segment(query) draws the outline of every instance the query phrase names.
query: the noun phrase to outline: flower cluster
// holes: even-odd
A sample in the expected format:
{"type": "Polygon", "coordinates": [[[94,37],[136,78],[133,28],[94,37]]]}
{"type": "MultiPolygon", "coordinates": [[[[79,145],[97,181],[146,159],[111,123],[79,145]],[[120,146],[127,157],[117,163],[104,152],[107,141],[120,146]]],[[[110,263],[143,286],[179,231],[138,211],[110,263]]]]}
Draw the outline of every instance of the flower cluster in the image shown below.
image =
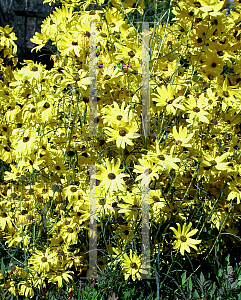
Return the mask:
{"type": "MultiPolygon", "coordinates": [[[[145,9],[144,1],[113,1],[99,10],[86,10],[91,1],[81,4],[79,0],[72,1],[62,0],[62,7],[56,8],[50,16],[43,21],[40,33],[36,32],[31,41],[36,44],[36,52],[51,41],[53,67],[50,71],[43,65],[26,59],[21,69],[5,66],[2,57],[0,63],[2,72],[0,85],[1,103],[0,140],[0,153],[2,170],[0,192],[0,241],[7,253],[15,253],[17,248],[23,255],[22,259],[11,259],[11,264],[7,267],[0,286],[14,295],[34,296],[34,290],[52,282],[59,287],[79,276],[89,276],[89,248],[88,239],[93,211],[96,216],[98,232],[97,272],[104,272],[112,259],[119,263],[125,278],[140,279],[142,273],[141,262],[142,229],[140,225],[144,216],[145,200],[148,204],[150,255],[154,256],[162,250],[163,262],[168,262],[173,250],[181,257],[187,255],[194,260],[200,253],[208,256],[217,236],[224,232],[234,235],[240,235],[241,164],[240,157],[241,118],[240,31],[240,3],[236,3],[236,11],[226,14],[225,1],[195,1],[191,0],[174,2],[167,12],[171,10],[176,17],[164,26],[161,22],[149,29],[150,45],[149,81],[150,135],[142,135],[143,120],[142,85],[143,48],[140,31],[125,17],[125,13],[143,14],[145,9]],[[96,81],[90,69],[90,50],[93,45],[94,35],[96,44],[96,81]],[[96,109],[94,118],[92,96],[94,81],[97,89],[96,109]],[[91,135],[90,124],[96,128],[96,135],[91,135]],[[96,25],[96,33],[92,34],[92,23],[96,25]]],[[[16,49],[14,34],[8,26],[0,29],[0,45],[4,58],[15,59],[16,49]]],[[[51,5],[54,0],[44,0],[51,5]]]]}

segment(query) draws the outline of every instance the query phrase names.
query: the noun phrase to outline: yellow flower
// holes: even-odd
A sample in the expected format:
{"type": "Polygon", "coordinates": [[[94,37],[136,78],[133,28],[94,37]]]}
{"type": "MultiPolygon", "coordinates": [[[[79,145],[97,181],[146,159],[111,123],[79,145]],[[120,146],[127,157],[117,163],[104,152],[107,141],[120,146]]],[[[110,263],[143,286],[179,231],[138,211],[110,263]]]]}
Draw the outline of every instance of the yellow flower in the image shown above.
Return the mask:
{"type": "Polygon", "coordinates": [[[194,134],[192,132],[188,137],[187,134],[187,127],[184,127],[184,129],[181,125],[179,128],[179,133],[177,130],[175,125],[173,128],[173,132],[172,134],[175,140],[175,144],[178,146],[179,145],[183,147],[191,147],[191,143],[190,145],[189,142],[192,138],[194,134]]]}
{"type": "Polygon", "coordinates": [[[14,227],[13,226],[12,223],[11,218],[7,212],[5,211],[1,213],[0,216],[0,226],[3,231],[6,230],[6,225],[9,231],[10,230],[14,227]]]}
{"type": "Polygon", "coordinates": [[[179,103],[182,99],[182,97],[180,96],[176,98],[175,95],[178,91],[176,87],[168,83],[167,88],[163,85],[160,89],[160,87],[157,87],[157,94],[153,94],[157,97],[152,99],[156,102],[157,102],[156,106],[158,107],[158,106],[162,108],[166,107],[166,112],[168,115],[172,113],[174,116],[176,113],[176,109],[180,108],[178,109],[184,110],[184,106],[183,105],[179,103]]]}
{"type": "Polygon", "coordinates": [[[107,170],[104,166],[99,165],[97,166],[100,170],[101,173],[96,175],[96,179],[101,180],[101,182],[99,186],[98,187],[100,188],[104,186],[106,192],[108,189],[111,194],[114,191],[119,191],[117,190],[125,191],[125,182],[123,181],[123,177],[129,177],[129,175],[127,174],[120,174],[123,170],[124,169],[119,169],[120,165],[120,159],[118,159],[116,164],[114,167],[114,157],[110,163],[108,159],[106,161],[107,170]]]}
{"type": "Polygon", "coordinates": [[[8,48],[13,48],[13,53],[17,53],[17,46],[14,41],[15,40],[17,40],[17,37],[16,37],[14,32],[11,32],[13,28],[12,26],[10,29],[9,25],[6,25],[4,28],[0,27],[0,46],[2,47],[6,46],[8,48]]]}
{"type": "Polygon", "coordinates": [[[109,127],[105,127],[106,131],[106,134],[112,138],[107,138],[107,142],[113,141],[115,140],[118,148],[123,148],[123,150],[126,146],[126,144],[132,146],[134,145],[132,141],[130,140],[132,139],[140,137],[141,136],[137,133],[135,133],[138,129],[138,125],[133,125],[135,126],[125,126],[114,129],[109,127]]]}
{"type": "Polygon", "coordinates": [[[131,219],[136,220],[139,213],[140,214],[141,212],[141,207],[142,203],[141,202],[142,200],[140,195],[138,195],[138,193],[137,189],[134,189],[133,192],[127,192],[127,193],[123,198],[125,199],[123,199],[125,203],[123,204],[119,204],[117,205],[121,208],[118,212],[119,214],[121,213],[125,213],[127,217],[128,221],[129,220],[131,219]]]}
{"type": "Polygon", "coordinates": [[[212,155],[205,154],[205,155],[201,162],[201,167],[212,168],[212,171],[216,171],[216,170],[220,171],[223,170],[227,170],[229,162],[222,162],[231,154],[227,152],[221,155],[222,156],[217,156],[218,152],[217,151],[217,147],[214,147],[212,155]]]}
{"type": "Polygon", "coordinates": [[[180,159],[178,158],[172,157],[172,152],[171,155],[168,155],[164,152],[166,152],[166,150],[162,150],[160,149],[160,145],[158,142],[158,140],[156,140],[156,150],[154,153],[150,151],[148,154],[149,156],[150,154],[150,160],[157,164],[158,168],[160,166],[162,170],[167,170],[165,171],[170,172],[171,169],[178,170],[179,168],[177,164],[175,164],[180,162],[180,159]]]}
{"type": "Polygon", "coordinates": [[[238,204],[240,203],[241,195],[241,185],[238,181],[234,180],[236,181],[230,182],[228,183],[230,190],[227,200],[235,199],[236,197],[237,201],[237,205],[238,204]]]}
{"type": "Polygon", "coordinates": [[[90,77],[85,77],[87,74],[88,73],[81,69],[77,72],[75,72],[71,69],[67,69],[69,70],[63,70],[63,73],[66,77],[67,78],[61,81],[61,85],[65,88],[69,84],[75,84],[79,87],[84,88],[82,89],[87,90],[87,85],[89,85],[91,81],[92,78],[90,77]]]}
{"type": "Polygon", "coordinates": [[[126,46],[124,46],[118,43],[115,43],[116,49],[117,47],[120,52],[115,52],[116,58],[116,60],[119,61],[123,60],[125,64],[126,61],[130,61],[130,63],[134,63],[135,65],[139,65],[141,61],[142,57],[142,50],[138,41],[136,41],[132,43],[128,42],[126,42],[126,46]]]}
{"type": "Polygon", "coordinates": [[[198,250],[196,246],[194,245],[201,243],[201,240],[197,240],[190,238],[191,236],[195,235],[198,231],[198,229],[191,230],[189,233],[190,228],[191,229],[192,224],[191,221],[187,227],[185,226],[187,225],[185,222],[181,231],[181,225],[178,223],[177,222],[178,230],[174,229],[176,228],[170,227],[170,229],[174,232],[176,240],[173,247],[176,250],[180,249],[180,252],[183,256],[185,251],[186,251],[190,253],[190,247],[195,248],[193,249],[198,250]]]}
{"type": "Polygon", "coordinates": [[[0,285],[3,289],[3,290],[7,290],[9,292],[13,295],[16,296],[16,283],[13,281],[7,280],[9,281],[7,281],[3,284],[0,285]]]}
{"type": "Polygon", "coordinates": [[[130,257],[125,253],[123,256],[121,264],[122,269],[122,273],[124,273],[124,277],[126,281],[131,275],[133,281],[137,280],[136,279],[136,277],[139,281],[141,278],[140,274],[141,270],[141,259],[135,252],[133,256],[133,253],[131,248],[130,251],[130,257]]]}
{"type": "Polygon", "coordinates": [[[125,109],[125,102],[123,102],[121,107],[120,109],[116,101],[113,102],[114,107],[108,105],[102,109],[102,113],[103,113],[107,114],[103,117],[103,123],[107,123],[112,126],[116,126],[118,127],[122,125],[126,125],[126,123],[131,122],[131,121],[133,118],[133,113],[130,108],[130,105],[128,105],[125,109]]]}
{"type": "Polygon", "coordinates": [[[13,132],[14,136],[15,134],[19,136],[18,138],[19,138],[16,151],[21,155],[24,154],[29,154],[36,149],[38,144],[36,138],[37,134],[36,133],[33,129],[29,129],[22,131],[23,130],[19,131],[15,130],[13,132]]]}
{"type": "Polygon", "coordinates": [[[70,33],[66,32],[66,33],[62,40],[58,41],[57,44],[63,56],[73,54],[74,56],[74,54],[78,57],[80,57],[80,52],[82,49],[83,48],[82,43],[82,36],[80,33],[76,32],[72,36],[70,33]]]}
{"type": "Polygon", "coordinates": [[[204,94],[201,94],[199,98],[195,99],[193,95],[190,95],[188,100],[186,102],[186,111],[189,115],[189,120],[193,120],[193,119],[198,122],[201,121],[207,123],[209,123],[209,121],[206,115],[209,115],[207,111],[203,110],[206,108],[207,104],[207,100],[204,96],[204,94]]]}
{"type": "Polygon", "coordinates": [[[50,253],[50,248],[47,248],[45,252],[43,253],[42,251],[36,250],[35,252],[30,259],[30,262],[38,272],[40,272],[44,271],[49,272],[49,271],[51,267],[51,263],[53,262],[53,258],[55,255],[54,253],[50,253]]]}
{"type": "Polygon", "coordinates": [[[70,280],[72,280],[72,276],[69,274],[73,274],[73,271],[68,271],[60,269],[58,265],[58,268],[53,272],[51,272],[46,276],[50,279],[47,281],[54,283],[54,285],[57,281],[58,285],[58,288],[61,288],[63,284],[63,279],[68,283],[70,278],[70,280]],[[57,270],[58,269],[58,272],[57,270]]]}
{"type": "Polygon", "coordinates": [[[135,165],[135,167],[133,171],[136,173],[140,173],[141,174],[137,176],[136,181],[140,180],[149,176],[149,181],[151,181],[155,179],[155,178],[158,179],[159,177],[158,172],[161,168],[160,166],[156,166],[153,161],[149,161],[146,159],[139,159],[139,161],[140,165],[135,165]]]}
{"type": "Polygon", "coordinates": [[[31,284],[29,281],[21,281],[19,284],[20,289],[19,291],[19,295],[23,295],[23,296],[32,298],[34,296],[34,292],[31,284]]]}

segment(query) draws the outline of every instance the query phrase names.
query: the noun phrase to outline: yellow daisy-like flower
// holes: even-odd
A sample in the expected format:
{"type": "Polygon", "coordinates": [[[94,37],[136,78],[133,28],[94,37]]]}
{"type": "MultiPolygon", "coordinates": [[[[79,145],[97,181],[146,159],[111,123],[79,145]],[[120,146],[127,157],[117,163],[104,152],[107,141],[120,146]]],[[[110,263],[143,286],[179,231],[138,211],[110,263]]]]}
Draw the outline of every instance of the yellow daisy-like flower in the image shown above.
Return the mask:
{"type": "Polygon", "coordinates": [[[121,265],[122,269],[122,273],[124,273],[125,280],[126,280],[131,276],[133,281],[137,280],[136,279],[136,277],[139,281],[141,277],[140,275],[141,269],[141,259],[135,252],[134,255],[131,248],[130,251],[130,257],[125,253],[123,256],[121,265]]]}
{"type": "Polygon", "coordinates": [[[51,265],[53,261],[54,253],[51,253],[51,252],[50,248],[47,248],[45,252],[38,250],[35,251],[30,259],[31,264],[35,265],[34,266],[34,269],[38,271],[36,272],[40,272],[44,271],[49,272],[51,265]]]}
{"type": "Polygon", "coordinates": [[[135,126],[127,126],[114,129],[109,127],[105,127],[106,131],[107,130],[106,134],[111,137],[107,139],[108,142],[111,141],[115,140],[118,148],[122,148],[124,149],[126,145],[127,144],[131,146],[134,145],[131,139],[140,137],[141,136],[137,133],[135,133],[138,129],[138,125],[133,125],[135,126]]]}
{"type": "Polygon", "coordinates": [[[141,174],[137,176],[136,181],[140,180],[148,176],[150,181],[154,180],[155,178],[157,179],[159,178],[158,171],[162,168],[159,166],[155,165],[153,161],[149,161],[146,159],[139,159],[139,161],[140,165],[135,165],[133,172],[141,174]]]}
{"type": "Polygon", "coordinates": [[[162,108],[166,107],[166,112],[168,115],[172,113],[174,116],[176,113],[176,111],[179,107],[179,109],[184,110],[184,106],[183,105],[179,103],[179,102],[184,98],[180,96],[176,98],[175,95],[178,91],[176,87],[170,84],[168,84],[166,88],[164,85],[160,88],[161,87],[157,87],[157,93],[153,95],[157,97],[153,98],[154,101],[158,103],[156,104],[157,108],[158,106],[162,108]]]}
{"type": "Polygon", "coordinates": [[[71,274],[73,274],[73,271],[63,270],[62,268],[58,268],[58,269],[51,271],[53,272],[48,273],[47,278],[48,276],[48,281],[54,283],[54,284],[58,283],[58,288],[61,288],[63,284],[63,280],[67,282],[67,283],[74,278],[72,276],[71,274]]]}
{"type": "Polygon", "coordinates": [[[201,94],[199,98],[194,98],[193,94],[192,96],[191,94],[186,102],[186,111],[189,115],[189,120],[193,120],[193,119],[198,122],[203,121],[201,122],[208,123],[209,123],[209,119],[205,116],[210,114],[205,110],[207,105],[207,100],[204,96],[204,94],[201,94]]]}
{"type": "Polygon", "coordinates": [[[19,284],[19,295],[22,295],[23,296],[32,298],[34,295],[34,293],[31,282],[29,281],[21,281],[19,284]]]}
{"type": "Polygon", "coordinates": [[[172,134],[175,140],[174,144],[177,146],[180,145],[182,147],[189,147],[193,146],[189,143],[192,138],[194,134],[195,133],[191,133],[188,137],[187,134],[187,127],[184,127],[184,129],[181,125],[179,128],[179,133],[177,130],[175,125],[173,128],[173,132],[172,134]]]}
{"type": "Polygon", "coordinates": [[[198,229],[191,230],[189,233],[190,228],[191,229],[192,224],[191,221],[187,227],[187,224],[185,222],[182,229],[181,230],[181,225],[178,223],[177,222],[178,229],[177,231],[174,227],[170,227],[171,231],[172,229],[173,231],[177,240],[174,243],[174,244],[173,248],[176,250],[180,249],[180,252],[183,256],[185,251],[186,251],[190,253],[190,247],[195,248],[193,249],[198,250],[196,246],[194,245],[201,243],[201,240],[197,240],[190,238],[191,236],[195,235],[198,231],[198,229]]]}
{"type": "Polygon", "coordinates": [[[131,121],[133,118],[133,113],[130,108],[130,105],[128,105],[125,109],[125,102],[123,102],[121,107],[120,109],[118,103],[114,101],[112,106],[109,105],[105,107],[102,109],[102,113],[105,113],[105,116],[103,118],[103,123],[107,123],[112,126],[116,126],[118,127],[122,125],[126,125],[126,123],[131,122],[131,121]]]}
{"type": "Polygon", "coordinates": [[[219,171],[224,170],[228,170],[228,168],[229,162],[222,162],[227,159],[228,156],[230,156],[230,153],[228,152],[223,153],[221,156],[217,156],[218,152],[217,151],[217,147],[214,147],[212,155],[204,154],[203,160],[201,162],[201,167],[205,167],[209,169],[213,168],[212,169],[214,173],[217,169],[219,171]]]}
{"type": "Polygon", "coordinates": [[[99,165],[97,166],[100,170],[101,173],[96,175],[96,179],[101,180],[101,182],[99,186],[98,185],[99,188],[104,187],[106,192],[108,189],[111,194],[114,191],[119,191],[117,190],[125,191],[125,182],[123,181],[123,177],[129,177],[129,175],[127,174],[120,174],[123,170],[124,169],[119,169],[120,165],[120,159],[118,159],[116,164],[114,167],[114,158],[110,163],[107,158],[106,163],[107,169],[103,166],[99,165]]]}
{"type": "Polygon", "coordinates": [[[15,40],[17,40],[17,37],[16,37],[14,32],[12,32],[13,27],[9,27],[9,25],[6,25],[3,29],[1,26],[0,31],[0,46],[2,47],[6,46],[8,48],[13,48],[13,53],[17,53],[17,46],[14,41],[15,40]]]}

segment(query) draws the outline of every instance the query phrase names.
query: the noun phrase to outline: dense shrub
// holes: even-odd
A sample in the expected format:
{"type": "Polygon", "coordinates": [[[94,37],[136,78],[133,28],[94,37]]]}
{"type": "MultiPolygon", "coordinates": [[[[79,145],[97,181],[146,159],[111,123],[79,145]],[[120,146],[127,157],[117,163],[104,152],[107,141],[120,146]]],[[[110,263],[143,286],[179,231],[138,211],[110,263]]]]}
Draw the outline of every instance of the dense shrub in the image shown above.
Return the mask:
{"type": "MultiPolygon", "coordinates": [[[[48,71],[44,65],[26,59],[21,69],[16,68],[16,55],[15,35],[8,26],[1,28],[1,63],[2,79],[0,87],[1,99],[1,172],[0,234],[2,257],[1,293],[31,297],[43,289],[55,285],[59,288],[89,274],[89,234],[93,234],[94,212],[97,224],[97,266],[99,276],[105,276],[109,272],[123,273],[125,280],[135,280],[149,274],[157,279],[157,291],[165,289],[164,284],[174,276],[175,268],[187,269],[193,274],[202,267],[205,274],[205,267],[214,261],[217,243],[225,255],[240,245],[240,207],[241,187],[240,136],[241,132],[240,45],[240,4],[235,2],[236,10],[227,15],[226,1],[213,0],[144,2],[126,1],[96,2],[96,10],[87,10],[91,2],[61,0],[63,6],[56,9],[42,24],[40,33],[36,32],[32,40],[37,52],[47,43],[53,52],[54,67],[48,71]],[[155,23],[149,26],[150,63],[142,41],[142,23],[149,8],[148,22],[153,11],[155,23]],[[145,256],[151,255],[150,269],[144,268],[143,227],[150,243],[145,256]],[[95,81],[97,90],[96,112],[92,99],[95,81]],[[96,51],[96,81],[93,68],[92,51],[96,51]],[[147,81],[144,66],[149,63],[149,75],[147,81]],[[143,224],[148,211],[149,224],[143,224]],[[91,46],[95,36],[96,50],[91,46]],[[92,23],[97,28],[93,35],[92,23]]],[[[181,279],[185,283],[190,281],[186,274],[181,279]]],[[[55,1],[45,0],[49,4],[55,1]]]]}

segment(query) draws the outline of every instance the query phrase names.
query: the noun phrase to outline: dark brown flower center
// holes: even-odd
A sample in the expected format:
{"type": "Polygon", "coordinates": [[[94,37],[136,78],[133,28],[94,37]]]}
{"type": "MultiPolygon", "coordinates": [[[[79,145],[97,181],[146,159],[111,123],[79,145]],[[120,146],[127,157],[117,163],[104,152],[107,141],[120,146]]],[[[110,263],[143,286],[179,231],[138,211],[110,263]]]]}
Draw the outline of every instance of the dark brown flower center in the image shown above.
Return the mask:
{"type": "Polygon", "coordinates": [[[135,55],[134,51],[129,51],[128,54],[132,59],[135,55]]]}
{"type": "Polygon", "coordinates": [[[130,267],[133,268],[137,268],[137,264],[135,262],[131,262],[130,267]]]}
{"type": "Polygon", "coordinates": [[[213,119],[209,122],[213,125],[217,125],[218,123],[219,122],[215,119],[213,119]]]}
{"type": "Polygon", "coordinates": [[[111,75],[110,77],[108,74],[104,76],[104,80],[108,80],[111,79],[111,75]]]}
{"type": "Polygon", "coordinates": [[[60,205],[60,210],[66,210],[66,206],[64,205],[60,205]]]}
{"type": "Polygon", "coordinates": [[[182,236],[184,235],[180,236],[180,240],[183,242],[186,242],[187,240],[186,236],[182,236]]]}
{"type": "Polygon", "coordinates": [[[224,55],[223,51],[219,50],[221,51],[217,51],[218,56],[223,56],[224,55]]]}
{"type": "Polygon", "coordinates": [[[90,37],[90,32],[86,31],[84,34],[85,35],[83,36],[90,37]]]}
{"type": "Polygon", "coordinates": [[[119,135],[123,137],[124,136],[126,135],[126,131],[124,130],[120,130],[119,133],[119,135]]]}
{"type": "Polygon", "coordinates": [[[223,96],[225,97],[229,97],[229,92],[227,91],[223,91],[223,96]]]}
{"type": "Polygon", "coordinates": [[[152,198],[154,202],[159,202],[159,197],[155,196],[152,197],[152,198]]]}
{"type": "Polygon", "coordinates": [[[152,173],[152,169],[151,168],[147,168],[144,172],[145,175],[148,175],[152,173]]]}
{"type": "Polygon", "coordinates": [[[71,187],[70,191],[74,193],[75,192],[77,191],[77,188],[75,187],[71,187]]]}
{"type": "Polygon", "coordinates": [[[102,36],[100,37],[106,38],[108,36],[104,33],[99,34],[102,36]]]}
{"type": "Polygon", "coordinates": [[[116,119],[120,121],[122,119],[122,115],[118,115],[116,118],[118,118],[116,119]]]}
{"type": "Polygon", "coordinates": [[[18,178],[22,181],[23,181],[27,180],[26,176],[22,175],[18,178]]]}
{"type": "Polygon", "coordinates": [[[47,258],[46,257],[42,257],[41,260],[43,263],[46,262],[47,262],[47,258]]]}
{"type": "Polygon", "coordinates": [[[5,151],[10,152],[10,148],[7,146],[5,146],[4,149],[5,151]]]}
{"type": "Polygon", "coordinates": [[[114,180],[116,177],[117,176],[113,173],[109,173],[108,176],[108,177],[110,180],[114,180]]]}
{"type": "Polygon", "coordinates": [[[200,2],[194,2],[195,7],[200,8],[201,6],[200,2]]]}
{"type": "Polygon", "coordinates": [[[26,143],[31,139],[28,137],[24,137],[23,140],[24,143],[26,143]]]}
{"type": "Polygon", "coordinates": [[[75,46],[79,45],[78,44],[78,42],[74,41],[72,41],[72,45],[75,46]]]}
{"type": "Polygon", "coordinates": [[[200,112],[200,108],[196,107],[195,108],[194,106],[193,111],[197,113],[200,112]]]}
{"type": "Polygon", "coordinates": [[[217,164],[218,163],[214,160],[213,160],[211,161],[210,162],[211,166],[216,166],[217,164]]]}
{"type": "Polygon", "coordinates": [[[58,256],[64,256],[64,254],[65,254],[63,250],[59,250],[58,252],[58,256]]]}
{"type": "Polygon", "coordinates": [[[59,189],[59,185],[55,184],[54,185],[53,183],[52,188],[54,191],[58,191],[59,189]]]}
{"type": "Polygon", "coordinates": [[[50,106],[51,105],[47,102],[46,101],[43,107],[46,109],[48,109],[50,106]]]}
{"type": "Polygon", "coordinates": [[[6,218],[7,217],[7,213],[3,212],[1,215],[2,218],[6,218]]]}
{"type": "Polygon", "coordinates": [[[70,226],[67,230],[68,233],[73,233],[73,230],[70,226]]]}
{"type": "Polygon", "coordinates": [[[73,80],[77,82],[78,80],[79,82],[80,78],[78,75],[74,75],[76,76],[73,76],[73,80]]]}
{"type": "Polygon", "coordinates": [[[31,71],[36,72],[38,71],[38,67],[34,66],[33,66],[31,70],[31,71]]]}
{"type": "Polygon", "coordinates": [[[165,160],[165,156],[163,155],[158,155],[157,158],[163,161],[165,160]]]}

